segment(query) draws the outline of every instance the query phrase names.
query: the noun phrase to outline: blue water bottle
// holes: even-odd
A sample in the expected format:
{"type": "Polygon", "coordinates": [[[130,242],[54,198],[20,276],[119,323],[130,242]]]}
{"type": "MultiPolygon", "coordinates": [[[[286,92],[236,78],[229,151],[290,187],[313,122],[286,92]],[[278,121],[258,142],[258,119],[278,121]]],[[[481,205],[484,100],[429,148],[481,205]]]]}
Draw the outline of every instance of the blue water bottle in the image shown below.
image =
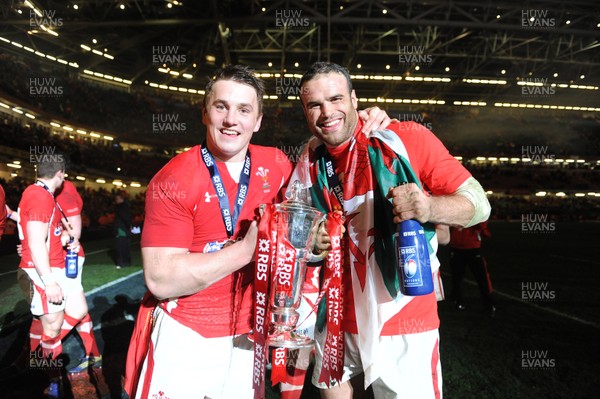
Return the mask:
{"type": "Polygon", "coordinates": [[[417,296],[430,294],[433,290],[433,283],[427,239],[422,226],[417,220],[408,220],[402,222],[397,225],[397,230],[394,236],[397,262],[400,269],[400,281],[401,291],[404,295],[413,296],[417,296]]]}
{"type": "MultiPolygon", "coordinates": [[[[67,248],[66,263],[66,277],[71,278],[76,278],[78,273],[78,254],[74,250],[67,248]]],[[[70,244],[74,243],[73,242],[74,240],[71,236],[70,240],[70,244]]]]}

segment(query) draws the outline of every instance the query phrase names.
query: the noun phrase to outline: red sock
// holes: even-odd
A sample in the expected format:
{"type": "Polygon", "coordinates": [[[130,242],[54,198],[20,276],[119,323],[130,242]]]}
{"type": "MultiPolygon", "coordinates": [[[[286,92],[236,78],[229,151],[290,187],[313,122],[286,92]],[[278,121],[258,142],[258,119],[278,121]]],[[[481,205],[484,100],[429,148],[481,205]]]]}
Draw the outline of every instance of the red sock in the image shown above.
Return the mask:
{"type": "Polygon", "coordinates": [[[50,357],[52,359],[56,359],[62,352],[62,345],[60,333],[57,337],[50,337],[45,334],[42,334],[41,341],[42,354],[46,358],[50,357]]]}
{"type": "Polygon", "coordinates": [[[43,327],[41,322],[38,318],[34,317],[32,320],[31,325],[29,330],[30,344],[30,352],[34,352],[40,344],[43,332],[43,327]]]}
{"type": "Polygon", "coordinates": [[[303,387],[305,383],[305,379],[310,360],[311,349],[305,348],[297,349],[296,360],[289,359],[290,363],[286,369],[286,380],[280,384],[280,395],[281,399],[299,399],[301,395],[303,387]]]}
{"type": "Polygon", "coordinates": [[[72,330],[79,324],[80,320],[70,316],[69,315],[65,313],[63,323],[61,327],[60,337],[63,339],[68,335],[71,330],[72,330]]]}
{"type": "Polygon", "coordinates": [[[99,356],[100,354],[95,337],[93,331],[93,325],[91,317],[88,312],[83,318],[80,322],[76,327],[77,330],[82,340],[87,356],[99,356]]]}

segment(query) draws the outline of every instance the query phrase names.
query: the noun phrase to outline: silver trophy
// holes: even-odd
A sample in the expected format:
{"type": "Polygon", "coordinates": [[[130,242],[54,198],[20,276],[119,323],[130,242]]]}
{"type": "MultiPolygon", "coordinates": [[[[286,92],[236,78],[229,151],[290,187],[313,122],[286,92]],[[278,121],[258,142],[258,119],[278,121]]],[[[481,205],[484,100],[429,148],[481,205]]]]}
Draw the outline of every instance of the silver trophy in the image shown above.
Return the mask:
{"type": "Polygon", "coordinates": [[[268,338],[267,342],[269,346],[291,348],[299,348],[313,345],[313,340],[294,331],[298,322],[299,314],[297,310],[300,306],[302,286],[306,276],[307,261],[311,254],[319,224],[323,219],[323,213],[308,205],[307,196],[307,189],[298,181],[294,181],[286,193],[287,200],[279,204],[275,204],[276,210],[273,215],[278,235],[277,242],[278,260],[272,269],[271,289],[269,303],[271,310],[271,333],[268,338]]]}

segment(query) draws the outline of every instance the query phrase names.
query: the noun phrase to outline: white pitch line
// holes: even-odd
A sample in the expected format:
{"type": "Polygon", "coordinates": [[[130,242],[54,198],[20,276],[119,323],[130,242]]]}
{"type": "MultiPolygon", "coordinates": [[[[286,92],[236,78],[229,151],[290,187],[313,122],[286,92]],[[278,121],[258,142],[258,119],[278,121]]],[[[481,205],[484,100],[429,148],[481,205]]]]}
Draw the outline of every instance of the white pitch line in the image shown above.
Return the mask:
{"type": "Polygon", "coordinates": [[[130,278],[138,275],[142,273],[143,273],[143,269],[133,273],[115,280],[98,287],[95,288],[88,292],[86,292],[86,296],[92,295],[101,290],[122,282],[125,281],[130,278]]]}
{"type": "MultiPolygon", "coordinates": [[[[86,297],[96,293],[101,290],[122,282],[130,278],[138,275],[144,271],[140,270],[129,275],[125,276],[113,281],[96,288],[86,293],[86,297]]],[[[116,326],[128,321],[135,321],[135,315],[125,314],[124,319],[119,319],[118,321],[108,322],[104,324],[104,327],[111,326],[116,326]]],[[[99,331],[103,327],[102,323],[95,323],[93,327],[93,331],[99,331]]]]}
{"type": "MultiPolygon", "coordinates": [[[[101,290],[122,282],[128,279],[138,275],[144,271],[143,270],[138,271],[105,284],[90,291],[85,293],[86,296],[92,295],[101,290]]],[[[22,315],[22,316],[5,326],[0,326],[0,334],[4,328],[11,328],[12,326],[24,321],[29,315],[22,315]]],[[[94,330],[98,330],[101,326],[99,322],[98,325],[94,325],[94,330]]]]}
{"type": "MultiPolygon", "coordinates": [[[[494,292],[501,296],[517,301],[521,303],[535,308],[541,310],[551,313],[555,315],[561,316],[569,319],[595,328],[600,330],[600,324],[590,321],[574,316],[561,312],[552,308],[540,306],[535,303],[531,302],[524,301],[523,299],[495,290],[494,292]]],[[[478,285],[474,282],[470,282],[474,285],[478,285]]]]}
{"type": "Polygon", "coordinates": [[[93,330],[96,331],[100,331],[102,328],[119,326],[120,325],[129,322],[135,322],[135,316],[124,312],[124,316],[125,317],[101,323],[94,323],[93,330]]]}
{"type": "Polygon", "coordinates": [[[7,271],[9,272],[0,273],[0,277],[8,274],[15,273],[17,272],[16,268],[15,270],[7,271]]]}
{"type": "Polygon", "coordinates": [[[593,264],[600,265],[600,262],[592,260],[576,258],[569,257],[565,256],[557,255],[548,255],[551,257],[559,259],[584,263],[589,263],[593,264]]]}
{"type": "MultiPolygon", "coordinates": [[[[543,307],[531,302],[524,301],[520,298],[494,289],[494,293],[506,298],[513,300],[531,307],[551,313],[558,316],[564,317],[569,319],[595,328],[600,330],[600,324],[567,314],[548,307],[543,307]]],[[[86,296],[91,295],[103,289],[119,283],[139,274],[143,272],[143,270],[139,271],[110,282],[87,293],[86,296]]],[[[464,281],[470,285],[477,286],[477,283],[471,280],[465,279],[464,281]]],[[[447,273],[443,273],[444,275],[448,275],[447,273]]]]}
{"type": "MultiPolygon", "coordinates": [[[[595,328],[600,330],[600,324],[595,322],[590,321],[574,316],[567,314],[551,308],[547,307],[540,306],[534,303],[525,301],[523,299],[494,289],[493,293],[506,298],[537,309],[545,311],[549,313],[569,319],[595,328]]],[[[473,286],[477,286],[477,283],[475,281],[464,279],[463,281],[473,286]]],[[[448,277],[452,276],[448,273],[444,272],[442,274],[448,277]]]]}
{"type": "Polygon", "coordinates": [[[111,248],[104,248],[106,249],[102,249],[90,252],[86,252],[85,254],[86,256],[91,255],[92,255],[105,252],[109,250],[111,248]]]}

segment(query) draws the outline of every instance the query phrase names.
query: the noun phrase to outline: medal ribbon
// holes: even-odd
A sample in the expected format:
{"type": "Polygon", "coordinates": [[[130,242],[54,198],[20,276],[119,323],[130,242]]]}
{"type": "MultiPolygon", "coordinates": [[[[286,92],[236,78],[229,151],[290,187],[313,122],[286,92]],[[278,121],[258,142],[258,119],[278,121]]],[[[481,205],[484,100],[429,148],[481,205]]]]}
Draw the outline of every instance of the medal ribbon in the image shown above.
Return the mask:
{"type": "Polygon", "coordinates": [[[201,157],[209,172],[219,203],[222,216],[227,232],[229,238],[233,237],[238,218],[242,208],[248,192],[250,177],[250,155],[249,151],[246,153],[244,165],[239,180],[237,198],[234,205],[233,216],[231,213],[229,201],[227,194],[216,163],[213,156],[206,146],[206,140],[201,144],[201,157]]]}
{"type": "Polygon", "coordinates": [[[327,152],[325,152],[324,157],[326,171],[326,175],[328,183],[329,188],[333,193],[337,199],[342,209],[344,203],[342,186],[338,176],[335,172],[335,167],[331,158],[327,152]]]}
{"type": "Polygon", "coordinates": [[[38,186],[42,187],[52,196],[55,201],[56,207],[58,208],[66,222],[69,226],[72,230],[72,228],[68,219],[68,218],[60,205],[56,200],[56,199],[54,195],[46,184],[39,180],[37,180],[35,184],[38,186]]]}
{"type": "MultiPolygon", "coordinates": [[[[331,248],[326,259],[324,273],[323,294],[326,302],[326,336],[323,352],[322,369],[319,378],[319,383],[323,382],[330,386],[335,381],[340,382],[343,374],[344,356],[344,332],[341,327],[343,310],[342,263],[344,258],[341,246],[342,236],[343,217],[336,212],[329,212],[327,216],[327,225],[328,233],[331,238],[331,248]]],[[[342,210],[344,202],[342,184],[336,172],[334,163],[328,152],[324,150],[323,157],[326,177],[329,190],[337,199],[342,210]]],[[[331,203],[331,210],[337,209],[331,203]]]]}

